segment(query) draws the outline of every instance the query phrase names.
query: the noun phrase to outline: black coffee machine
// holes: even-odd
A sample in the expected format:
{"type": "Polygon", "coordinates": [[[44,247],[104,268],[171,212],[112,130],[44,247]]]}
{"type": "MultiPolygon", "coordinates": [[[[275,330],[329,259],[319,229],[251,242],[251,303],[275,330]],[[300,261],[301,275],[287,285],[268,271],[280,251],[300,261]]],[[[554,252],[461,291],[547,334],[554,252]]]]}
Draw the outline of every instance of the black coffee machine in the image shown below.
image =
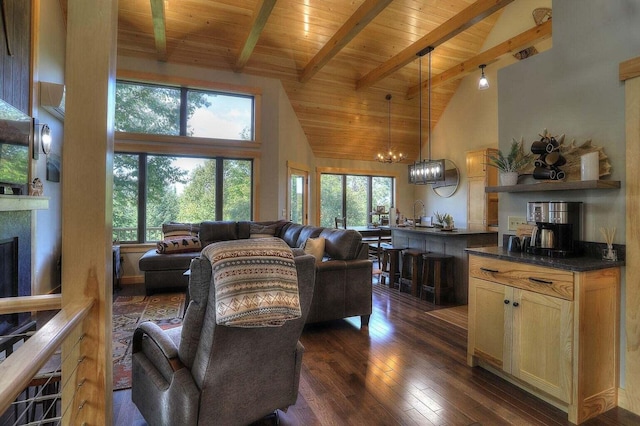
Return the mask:
{"type": "Polygon", "coordinates": [[[535,223],[532,233],[531,243],[528,249],[529,253],[553,257],[569,257],[579,255],[575,242],[582,239],[582,202],[545,201],[527,202],[527,221],[531,224],[535,223]]]}

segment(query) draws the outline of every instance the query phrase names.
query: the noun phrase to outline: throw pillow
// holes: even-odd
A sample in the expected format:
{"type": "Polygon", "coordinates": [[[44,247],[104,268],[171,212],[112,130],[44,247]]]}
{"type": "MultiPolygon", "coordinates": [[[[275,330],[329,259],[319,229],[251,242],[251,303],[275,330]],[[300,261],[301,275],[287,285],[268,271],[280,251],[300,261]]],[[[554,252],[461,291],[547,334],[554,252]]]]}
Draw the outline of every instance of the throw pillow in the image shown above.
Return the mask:
{"type": "Polygon", "coordinates": [[[261,238],[269,238],[274,237],[277,229],[277,224],[267,225],[253,224],[253,222],[250,226],[250,239],[261,238]]]}
{"type": "Polygon", "coordinates": [[[162,226],[163,239],[168,239],[181,237],[186,236],[197,236],[197,229],[193,234],[193,225],[189,223],[170,222],[168,223],[164,223],[162,226]]]}
{"type": "Polygon", "coordinates": [[[185,236],[178,238],[169,238],[164,240],[157,243],[157,253],[162,254],[178,253],[189,252],[194,252],[199,251],[202,249],[200,240],[196,237],[185,236]]]}
{"type": "Polygon", "coordinates": [[[321,264],[324,254],[325,244],[325,240],[322,236],[317,238],[309,238],[304,242],[303,250],[308,254],[312,254],[316,259],[316,264],[321,264]]]}

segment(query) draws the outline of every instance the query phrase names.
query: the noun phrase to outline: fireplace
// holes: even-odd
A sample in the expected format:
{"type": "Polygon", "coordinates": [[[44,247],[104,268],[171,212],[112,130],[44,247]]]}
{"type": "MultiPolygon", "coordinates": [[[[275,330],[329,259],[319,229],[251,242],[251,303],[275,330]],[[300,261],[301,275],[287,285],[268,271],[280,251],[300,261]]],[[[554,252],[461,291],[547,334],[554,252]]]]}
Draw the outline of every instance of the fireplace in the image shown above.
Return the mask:
{"type": "MultiPolygon", "coordinates": [[[[0,297],[14,297],[18,296],[18,276],[19,266],[18,237],[0,239],[0,297]]],[[[19,325],[20,319],[18,314],[6,314],[0,316],[0,336],[5,334],[16,328],[19,325]]]]}

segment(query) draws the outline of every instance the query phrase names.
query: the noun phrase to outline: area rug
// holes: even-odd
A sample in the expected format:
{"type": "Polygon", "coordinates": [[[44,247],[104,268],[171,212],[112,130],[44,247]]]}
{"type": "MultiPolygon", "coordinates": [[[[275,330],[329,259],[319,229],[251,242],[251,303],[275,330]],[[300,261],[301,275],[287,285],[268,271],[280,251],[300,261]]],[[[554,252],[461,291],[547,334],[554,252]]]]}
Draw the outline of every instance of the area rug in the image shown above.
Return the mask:
{"type": "Polygon", "coordinates": [[[169,294],[158,294],[151,296],[118,296],[113,303],[113,356],[113,390],[127,389],[131,387],[131,351],[133,332],[139,324],[145,321],[153,321],[165,330],[181,325],[185,298],[184,294],[173,293],[169,294]]]}
{"type": "Polygon", "coordinates": [[[468,304],[459,306],[435,310],[426,312],[426,314],[432,316],[448,323],[459,327],[465,330],[469,329],[468,328],[468,304]]]}

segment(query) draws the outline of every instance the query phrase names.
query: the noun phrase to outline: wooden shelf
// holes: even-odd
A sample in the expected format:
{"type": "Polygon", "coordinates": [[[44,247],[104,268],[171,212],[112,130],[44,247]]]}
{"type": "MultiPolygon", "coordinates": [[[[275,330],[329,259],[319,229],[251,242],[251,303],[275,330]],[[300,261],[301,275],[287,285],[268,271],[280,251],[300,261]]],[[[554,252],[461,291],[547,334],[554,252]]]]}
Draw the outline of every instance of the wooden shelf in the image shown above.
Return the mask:
{"type": "Polygon", "coordinates": [[[605,189],[618,189],[622,186],[620,181],[602,180],[594,180],[592,181],[548,181],[532,184],[522,184],[506,186],[493,186],[484,188],[486,193],[507,192],[527,192],[542,191],[565,190],[605,189]]]}

